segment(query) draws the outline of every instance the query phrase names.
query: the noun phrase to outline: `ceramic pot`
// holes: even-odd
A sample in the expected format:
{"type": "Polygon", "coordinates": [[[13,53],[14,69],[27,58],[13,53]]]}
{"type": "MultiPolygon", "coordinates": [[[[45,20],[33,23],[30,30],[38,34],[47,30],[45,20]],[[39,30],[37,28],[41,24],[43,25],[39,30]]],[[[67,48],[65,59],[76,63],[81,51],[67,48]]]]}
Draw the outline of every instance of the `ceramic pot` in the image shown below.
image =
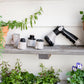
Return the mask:
{"type": "Polygon", "coordinates": [[[31,47],[35,47],[36,43],[36,39],[35,39],[34,35],[30,35],[30,37],[29,37],[27,42],[27,46],[31,47]]]}
{"type": "Polygon", "coordinates": [[[38,49],[43,49],[44,47],[44,41],[41,39],[37,39],[36,42],[35,48],[38,49]]]}
{"type": "Polygon", "coordinates": [[[6,39],[8,31],[9,31],[8,26],[3,26],[2,29],[4,41],[3,46],[4,47],[6,43],[6,39]]]}
{"type": "Polygon", "coordinates": [[[22,49],[22,50],[26,49],[26,42],[25,38],[21,38],[18,46],[18,49],[22,49]]]}

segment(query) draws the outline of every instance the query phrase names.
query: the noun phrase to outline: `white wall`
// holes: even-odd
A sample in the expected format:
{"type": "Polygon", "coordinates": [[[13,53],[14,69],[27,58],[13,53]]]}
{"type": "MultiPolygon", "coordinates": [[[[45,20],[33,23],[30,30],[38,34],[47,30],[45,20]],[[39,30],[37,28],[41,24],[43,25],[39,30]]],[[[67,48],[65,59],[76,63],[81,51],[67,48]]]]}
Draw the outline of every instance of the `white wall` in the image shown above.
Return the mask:
{"type": "MultiPolygon", "coordinates": [[[[83,42],[84,40],[84,32],[81,26],[82,26],[81,15],[79,13],[80,10],[84,10],[84,0],[47,0],[32,0],[34,1],[28,0],[30,1],[25,0],[21,1],[13,0],[12,1],[8,0],[8,2],[4,0],[0,2],[0,15],[2,15],[4,20],[6,21],[10,19],[11,20],[15,20],[13,19],[20,20],[24,20],[25,17],[29,17],[29,15],[34,13],[34,12],[38,11],[41,5],[44,11],[44,12],[42,16],[39,16],[39,19],[37,23],[34,28],[30,28],[27,30],[20,31],[20,29],[9,30],[7,38],[7,43],[10,43],[10,39],[12,34],[14,33],[18,33],[22,36],[20,37],[25,37],[27,39],[30,34],[35,34],[35,37],[38,38],[42,38],[49,32],[55,28],[55,26],[60,25],[64,25],[66,29],[78,36],[83,42]]],[[[11,54],[4,55],[3,53],[3,60],[9,61],[10,64],[11,62],[12,68],[16,60],[16,58],[20,58],[23,64],[23,68],[25,69],[25,68],[29,70],[29,72],[33,72],[34,74],[38,74],[36,73],[40,70],[39,66],[41,62],[42,63],[46,66],[48,67],[53,66],[58,69],[59,67],[63,71],[61,75],[61,78],[64,79],[66,78],[65,73],[70,70],[72,65],[76,65],[74,64],[79,61],[80,62],[84,64],[84,60],[83,62],[84,57],[82,56],[72,56],[68,55],[64,56],[60,55],[54,55],[48,60],[39,60],[37,55],[9,55],[11,54]]],[[[64,36],[60,35],[56,38],[56,44],[63,45],[72,45],[64,36]]]]}
{"type": "MultiPolygon", "coordinates": [[[[62,70],[62,74],[61,72],[60,75],[61,80],[66,80],[66,72],[71,70],[73,65],[76,65],[76,62],[79,62],[83,64],[84,65],[84,55],[71,55],[73,56],[69,55],[53,55],[49,58],[51,59],[39,59],[38,55],[31,54],[33,55],[29,54],[25,54],[27,55],[21,54],[17,55],[19,54],[13,54],[15,55],[11,54],[3,54],[3,60],[8,62],[10,62],[8,63],[12,66],[10,67],[13,68],[15,64],[17,58],[20,59],[22,66],[22,70],[26,69],[27,70],[30,72],[35,74],[36,76],[37,74],[37,73],[41,71],[40,65],[42,62],[45,66],[46,67],[49,69],[52,65],[56,72],[59,68],[60,69],[62,70]]],[[[0,64],[1,62],[2,60],[0,60],[0,64]]],[[[83,70],[84,68],[84,67],[83,65],[83,70]]]]}
{"type": "MultiPolygon", "coordinates": [[[[6,21],[11,20],[17,20],[19,21],[24,20],[25,17],[29,17],[29,15],[34,13],[35,12],[39,10],[39,9],[41,5],[44,11],[41,17],[40,15],[39,18],[36,25],[35,25],[36,27],[32,29],[29,28],[27,31],[22,31],[21,33],[20,29],[16,30],[17,29],[11,30],[9,32],[7,38],[7,43],[11,42],[10,41],[11,35],[14,33],[20,33],[22,38],[23,37],[28,38],[30,34],[35,34],[36,38],[42,38],[49,32],[55,28],[55,26],[60,25],[64,25],[66,29],[78,36],[83,42],[83,38],[84,32],[82,31],[82,27],[78,27],[81,26],[82,26],[81,15],[79,14],[80,10],[83,10],[84,9],[83,7],[83,3],[84,1],[82,0],[79,1],[79,0],[51,0],[31,0],[27,1],[27,0],[20,1],[14,0],[15,1],[11,0],[8,0],[8,3],[7,0],[3,0],[5,1],[0,2],[0,15],[2,15],[4,20],[6,21]]],[[[70,45],[71,43],[66,39],[62,36],[60,36],[62,35],[58,36],[56,40],[56,44],[65,45],[65,44],[70,45]]]]}
{"type": "Polygon", "coordinates": [[[16,0],[12,1],[14,0],[10,0],[9,2],[6,1],[5,3],[5,1],[0,3],[0,15],[4,15],[3,16],[5,20],[8,19],[15,19],[22,20],[26,17],[27,17],[31,14],[38,10],[41,5],[44,11],[43,15],[39,17],[39,22],[38,20],[37,26],[53,26],[60,25],[75,26],[79,26],[81,25],[80,14],[79,15],[80,10],[83,10],[83,6],[84,0],[73,0],[75,1],[71,0],[36,0],[38,1],[33,0],[27,1],[29,0],[23,0],[23,1],[21,0],[21,2],[16,0]]]}

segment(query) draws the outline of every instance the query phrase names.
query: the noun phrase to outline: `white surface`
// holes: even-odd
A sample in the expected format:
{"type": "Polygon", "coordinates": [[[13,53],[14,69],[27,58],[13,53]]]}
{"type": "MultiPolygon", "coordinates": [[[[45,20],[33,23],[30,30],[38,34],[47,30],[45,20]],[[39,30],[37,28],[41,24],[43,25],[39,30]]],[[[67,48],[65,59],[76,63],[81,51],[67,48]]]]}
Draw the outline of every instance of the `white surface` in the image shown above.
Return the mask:
{"type": "Polygon", "coordinates": [[[37,25],[42,26],[49,26],[64,25],[70,26],[74,25],[72,26],[77,26],[81,25],[81,19],[80,21],[81,15],[79,14],[80,10],[83,10],[84,4],[83,5],[84,1],[84,0],[63,0],[59,1],[55,0],[51,1],[53,0],[47,1],[48,0],[29,1],[25,0],[27,1],[17,1],[13,2],[9,1],[10,2],[4,2],[0,3],[0,15],[2,15],[3,16],[5,20],[11,19],[24,20],[25,17],[29,17],[30,14],[32,14],[39,9],[39,8],[41,5],[44,11],[43,15],[39,17],[39,19],[37,23],[37,25]]]}
{"type": "MultiPolygon", "coordinates": [[[[0,2],[10,2],[21,1],[52,1],[50,0],[0,0],[0,2]]],[[[54,0],[56,1],[61,1],[63,0],[54,0]]],[[[53,0],[51,0],[53,1],[55,1],[53,0]]]]}

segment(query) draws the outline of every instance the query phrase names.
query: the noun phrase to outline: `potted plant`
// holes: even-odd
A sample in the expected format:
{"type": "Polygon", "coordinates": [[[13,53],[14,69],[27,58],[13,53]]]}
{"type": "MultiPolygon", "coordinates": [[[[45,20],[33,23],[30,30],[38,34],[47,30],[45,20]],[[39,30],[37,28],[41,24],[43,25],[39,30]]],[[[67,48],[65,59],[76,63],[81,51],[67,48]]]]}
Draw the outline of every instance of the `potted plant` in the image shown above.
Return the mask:
{"type": "Polygon", "coordinates": [[[0,46],[1,48],[5,46],[5,42],[7,34],[8,30],[9,32],[9,27],[10,29],[14,29],[16,27],[17,28],[21,28],[21,30],[26,29],[27,31],[29,22],[30,24],[30,26],[33,27],[33,24],[36,24],[36,20],[38,20],[38,15],[41,15],[43,11],[41,6],[39,10],[40,11],[38,11],[31,15],[30,16],[29,18],[25,18],[25,20],[21,21],[15,21],[17,20],[11,21],[10,20],[7,22],[1,20],[2,16],[0,16],[0,37],[1,35],[0,40],[0,46]]]}
{"type": "Polygon", "coordinates": [[[68,83],[73,84],[84,84],[84,70],[81,70],[82,66],[82,64],[80,63],[76,63],[76,66],[72,66],[72,71],[68,72],[67,73],[66,75],[68,76],[67,81],[68,83]]]}
{"type": "Polygon", "coordinates": [[[9,30],[8,27],[7,23],[1,20],[2,16],[0,16],[0,48],[2,48],[5,44],[6,37],[9,30]]]}
{"type": "Polygon", "coordinates": [[[59,70],[55,73],[54,69],[53,68],[52,66],[51,69],[47,70],[46,67],[45,68],[43,64],[41,64],[40,67],[42,68],[42,72],[38,73],[37,80],[36,79],[36,84],[58,84],[56,83],[60,82],[59,76],[59,72],[61,72],[61,70],[59,70]]]}
{"type": "Polygon", "coordinates": [[[82,16],[81,21],[82,19],[83,25],[83,31],[84,29],[84,12],[82,11],[80,11],[80,13],[82,16]]]}

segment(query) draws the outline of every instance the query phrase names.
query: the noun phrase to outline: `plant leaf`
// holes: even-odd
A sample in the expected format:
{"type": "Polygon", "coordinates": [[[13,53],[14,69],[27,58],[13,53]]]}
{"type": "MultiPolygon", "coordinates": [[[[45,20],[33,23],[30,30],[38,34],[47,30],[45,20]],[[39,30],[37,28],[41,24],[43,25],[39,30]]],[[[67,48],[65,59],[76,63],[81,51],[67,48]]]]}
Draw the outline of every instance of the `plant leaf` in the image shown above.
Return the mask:
{"type": "Polygon", "coordinates": [[[38,18],[35,14],[34,18],[37,20],[38,20],[38,18]]]}
{"type": "Polygon", "coordinates": [[[83,14],[83,11],[80,11],[80,14],[83,14]]]}
{"type": "Polygon", "coordinates": [[[36,21],[34,19],[34,24],[36,24],[36,21]]]}

